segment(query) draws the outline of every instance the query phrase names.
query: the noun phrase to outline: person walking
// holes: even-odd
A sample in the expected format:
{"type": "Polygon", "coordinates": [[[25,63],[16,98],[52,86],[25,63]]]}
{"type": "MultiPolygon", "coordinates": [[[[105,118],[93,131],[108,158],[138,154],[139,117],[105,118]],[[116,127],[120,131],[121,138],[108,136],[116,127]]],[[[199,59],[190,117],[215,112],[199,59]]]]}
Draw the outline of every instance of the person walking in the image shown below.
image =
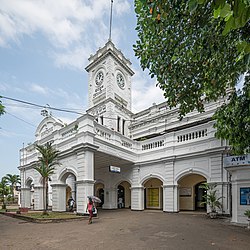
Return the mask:
{"type": "Polygon", "coordinates": [[[95,207],[91,197],[87,198],[89,199],[87,206],[87,209],[86,209],[89,213],[89,219],[88,224],[92,224],[93,212],[95,211],[95,207]]]}
{"type": "Polygon", "coordinates": [[[68,201],[68,203],[69,211],[72,212],[74,208],[74,200],[71,196],[68,201]]]}

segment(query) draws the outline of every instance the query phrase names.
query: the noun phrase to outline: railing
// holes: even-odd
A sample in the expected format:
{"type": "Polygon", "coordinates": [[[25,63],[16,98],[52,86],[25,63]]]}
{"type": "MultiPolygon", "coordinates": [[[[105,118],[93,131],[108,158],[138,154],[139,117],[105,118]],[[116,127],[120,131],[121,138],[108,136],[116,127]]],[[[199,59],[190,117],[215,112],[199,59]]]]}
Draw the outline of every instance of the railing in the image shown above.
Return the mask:
{"type": "MultiPolygon", "coordinates": [[[[153,138],[147,139],[143,141],[135,141],[127,137],[116,131],[111,130],[104,126],[100,124],[94,122],[94,128],[90,126],[86,128],[77,124],[73,124],[58,131],[55,131],[54,134],[55,145],[59,145],[63,140],[67,141],[67,143],[60,144],[60,148],[56,148],[63,151],[75,145],[78,141],[73,139],[79,131],[80,132],[86,129],[91,131],[95,133],[95,138],[98,138],[98,146],[101,147],[104,145],[104,141],[109,142],[111,149],[113,144],[121,148],[120,150],[126,149],[134,153],[147,152],[154,153],[154,151],[158,152],[162,149],[173,153],[173,151],[179,152],[179,150],[184,150],[185,145],[197,140],[203,145],[204,145],[202,141],[208,138],[214,138],[214,132],[212,124],[208,124],[194,127],[183,130],[170,132],[153,138]]],[[[31,162],[37,157],[36,152],[34,145],[29,146],[20,150],[21,159],[20,160],[21,165],[31,162]]],[[[199,150],[196,144],[196,148],[193,150],[199,150]]],[[[210,144],[206,144],[208,148],[210,144]]],[[[38,142],[41,143],[42,141],[38,142]]]]}
{"type": "Polygon", "coordinates": [[[193,140],[199,138],[208,136],[207,135],[207,129],[205,129],[201,130],[192,132],[177,136],[177,143],[187,141],[193,140]]]}
{"type": "Polygon", "coordinates": [[[111,140],[111,133],[107,131],[104,131],[106,130],[99,127],[95,127],[95,131],[96,135],[106,140],[111,140]]]}
{"type": "Polygon", "coordinates": [[[71,136],[77,133],[78,131],[78,124],[72,124],[67,128],[66,126],[61,132],[61,139],[63,139],[71,136]]]}
{"type": "Polygon", "coordinates": [[[121,141],[122,146],[128,148],[132,149],[133,145],[132,143],[122,140],[121,141]]]}
{"type": "Polygon", "coordinates": [[[153,149],[161,147],[164,147],[164,140],[163,139],[149,143],[143,144],[141,147],[142,150],[146,150],[153,149]]]}
{"type": "Polygon", "coordinates": [[[126,137],[118,132],[114,131],[112,131],[104,126],[99,124],[95,124],[95,129],[94,129],[96,136],[100,138],[108,141],[111,143],[124,147],[131,149],[135,147],[133,146],[136,142],[126,137]]]}

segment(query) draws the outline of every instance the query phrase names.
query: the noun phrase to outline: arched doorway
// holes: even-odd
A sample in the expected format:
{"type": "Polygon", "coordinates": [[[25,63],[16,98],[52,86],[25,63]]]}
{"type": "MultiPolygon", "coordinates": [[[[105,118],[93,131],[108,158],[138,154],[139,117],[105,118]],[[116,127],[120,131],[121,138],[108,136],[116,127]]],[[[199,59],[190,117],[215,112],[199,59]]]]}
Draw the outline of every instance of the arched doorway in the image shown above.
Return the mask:
{"type": "Polygon", "coordinates": [[[65,210],[70,210],[70,205],[69,207],[70,201],[71,200],[73,199],[73,211],[76,210],[76,178],[73,174],[69,174],[66,178],[66,181],[65,181],[67,185],[66,188],[66,207],[67,209],[65,210]]]}
{"type": "Polygon", "coordinates": [[[124,181],[120,183],[117,188],[117,208],[131,208],[131,193],[130,189],[131,185],[126,181],[124,181]]]}
{"type": "Polygon", "coordinates": [[[200,211],[207,211],[207,208],[206,203],[203,203],[207,200],[204,197],[205,194],[206,196],[206,189],[202,188],[202,184],[206,183],[205,182],[201,182],[195,185],[195,210],[200,211]]]}
{"type": "Polygon", "coordinates": [[[163,207],[163,191],[162,186],[163,184],[161,180],[157,178],[152,178],[146,181],[145,180],[144,187],[145,187],[144,192],[144,208],[147,209],[162,209],[163,207]]]}
{"type": "Polygon", "coordinates": [[[124,187],[121,185],[119,185],[117,189],[117,194],[118,202],[117,200],[118,204],[118,208],[124,208],[125,204],[124,206],[125,196],[124,187]]]}
{"type": "Polygon", "coordinates": [[[27,207],[34,210],[35,206],[34,203],[35,205],[34,196],[34,183],[32,179],[28,178],[26,181],[25,186],[25,191],[22,195],[26,197],[25,202],[24,206],[22,203],[23,208],[24,207],[27,207]]]}
{"type": "Polygon", "coordinates": [[[179,200],[179,210],[189,210],[193,211],[197,210],[204,211],[206,210],[206,206],[201,203],[204,201],[203,197],[204,193],[204,189],[200,188],[201,184],[206,182],[206,178],[201,175],[197,174],[188,174],[180,179],[178,182],[179,200]]]}
{"type": "Polygon", "coordinates": [[[97,207],[102,207],[102,206],[104,203],[104,185],[101,183],[96,183],[94,186],[94,190],[95,190],[94,194],[98,197],[99,197],[102,202],[101,203],[97,203],[97,205],[96,203],[97,207]]]}

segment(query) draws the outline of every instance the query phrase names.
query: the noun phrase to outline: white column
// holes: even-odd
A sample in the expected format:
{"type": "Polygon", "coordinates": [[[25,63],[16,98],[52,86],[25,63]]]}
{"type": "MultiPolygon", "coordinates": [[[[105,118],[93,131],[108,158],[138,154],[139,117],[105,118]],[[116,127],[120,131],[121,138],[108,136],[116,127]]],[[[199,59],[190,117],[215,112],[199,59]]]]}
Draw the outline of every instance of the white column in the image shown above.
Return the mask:
{"type": "Polygon", "coordinates": [[[138,211],[144,210],[144,187],[142,186],[132,186],[131,189],[131,210],[140,210],[138,211]]]}
{"type": "Polygon", "coordinates": [[[105,202],[102,207],[104,209],[117,209],[117,192],[116,188],[112,187],[108,187],[104,188],[104,200],[105,202]]]}
{"type": "Polygon", "coordinates": [[[231,221],[235,223],[239,222],[238,221],[238,203],[240,199],[240,193],[238,196],[238,186],[237,182],[232,182],[232,216],[231,221]]]}
{"type": "Polygon", "coordinates": [[[31,203],[30,205],[31,197],[30,188],[21,188],[21,207],[26,208],[30,208],[30,207],[31,203]]]}
{"type": "Polygon", "coordinates": [[[79,150],[77,153],[78,176],[76,183],[76,195],[77,213],[81,214],[85,213],[88,200],[87,196],[90,196],[94,194],[94,182],[95,184],[94,177],[94,152],[90,149],[91,150],[81,151],[79,150]]]}
{"type": "Polygon", "coordinates": [[[34,210],[42,210],[44,209],[43,196],[44,196],[43,193],[43,186],[34,186],[34,196],[33,194],[34,200],[34,210]]]}
{"type": "Polygon", "coordinates": [[[65,184],[60,183],[56,184],[51,184],[52,190],[52,211],[54,211],[61,212],[66,211],[66,189],[67,185],[65,184]]]}
{"type": "Polygon", "coordinates": [[[168,212],[178,212],[178,185],[163,185],[163,211],[168,212]]]}
{"type": "Polygon", "coordinates": [[[94,185],[94,181],[86,180],[82,180],[84,181],[77,181],[76,184],[76,190],[77,188],[76,195],[77,209],[77,213],[82,214],[84,214],[86,211],[87,204],[88,200],[87,196],[92,195],[93,195],[94,185]]]}

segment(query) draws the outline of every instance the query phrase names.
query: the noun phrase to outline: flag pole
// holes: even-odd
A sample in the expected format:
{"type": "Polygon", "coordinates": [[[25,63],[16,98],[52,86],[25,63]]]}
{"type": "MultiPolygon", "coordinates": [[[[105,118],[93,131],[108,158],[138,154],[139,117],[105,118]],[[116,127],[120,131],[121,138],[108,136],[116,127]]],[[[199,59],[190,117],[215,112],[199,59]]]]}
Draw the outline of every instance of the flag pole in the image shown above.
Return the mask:
{"type": "Polygon", "coordinates": [[[113,4],[113,0],[111,0],[111,6],[110,19],[110,24],[109,37],[109,41],[111,41],[111,35],[112,21],[112,14],[113,4]]]}

